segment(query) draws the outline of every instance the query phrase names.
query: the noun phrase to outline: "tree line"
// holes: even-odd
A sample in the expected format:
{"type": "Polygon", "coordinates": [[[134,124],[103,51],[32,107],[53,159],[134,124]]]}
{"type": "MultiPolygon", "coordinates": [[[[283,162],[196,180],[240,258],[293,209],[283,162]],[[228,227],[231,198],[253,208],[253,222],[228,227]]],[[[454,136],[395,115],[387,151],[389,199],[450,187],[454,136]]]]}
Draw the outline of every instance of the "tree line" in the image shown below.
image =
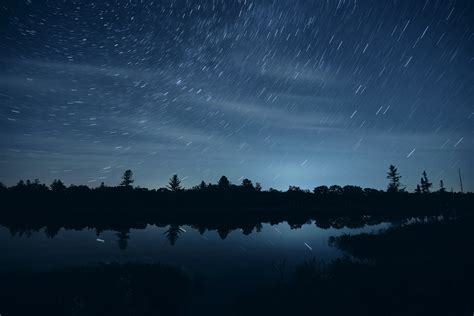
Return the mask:
{"type": "Polygon", "coordinates": [[[182,225],[198,227],[200,232],[207,230],[217,230],[222,238],[235,228],[250,232],[261,223],[276,223],[287,221],[293,228],[315,219],[320,227],[349,227],[386,221],[403,221],[408,218],[445,217],[457,217],[463,214],[472,214],[474,193],[446,192],[443,186],[435,192],[427,174],[423,171],[418,189],[413,193],[408,192],[401,182],[401,177],[396,167],[390,166],[386,176],[388,180],[387,191],[348,185],[317,186],[314,190],[303,190],[296,186],[290,186],[285,192],[273,189],[263,190],[261,185],[244,178],[239,185],[233,184],[223,175],[215,184],[202,181],[196,186],[186,189],[177,175],[173,175],[166,186],[158,189],[150,189],[134,186],[134,176],[132,170],[126,170],[117,186],[107,186],[103,183],[94,189],[84,185],[66,185],[60,180],[55,179],[49,187],[38,180],[22,181],[11,187],[0,186],[0,225],[7,227],[13,232],[26,232],[46,227],[47,234],[52,236],[63,227],[71,229],[94,228],[99,231],[110,229],[118,232],[121,248],[126,247],[127,229],[144,227],[148,224],[163,226],[171,225],[166,237],[174,244],[182,225]]]}
{"type": "MultiPolygon", "coordinates": [[[[222,192],[238,191],[245,192],[263,192],[262,186],[259,182],[253,183],[249,178],[244,178],[239,185],[232,184],[226,176],[221,176],[216,185],[202,181],[197,185],[187,189],[182,186],[181,180],[176,173],[169,180],[165,187],[155,190],[162,193],[166,191],[173,192],[191,191],[222,192]]],[[[33,181],[29,180],[20,180],[16,185],[9,187],[0,182],[0,192],[13,191],[42,191],[65,192],[69,190],[86,190],[91,189],[87,186],[83,185],[70,185],[68,188],[60,179],[56,179],[48,186],[37,179],[33,181]]],[[[350,185],[343,186],[337,185],[326,186],[325,184],[314,188],[311,192],[317,195],[338,194],[362,194],[381,193],[385,191],[369,188],[362,188],[358,186],[350,185]]],[[[394,165],[390,165],[386,177],[389,181],[386,192],[389,193],[408,193],[406,186],[401,183],[402,177],[394,165]]],[[[132,171],[128,169],[123,174],[118,187],[108,187],[104,182],[95,190],[101,190],[119,188],[133,189],[142,191],[150,189],[139,187],[134,187],[134,176],[132,171]]],[[[426,171],[423,171],[420,179],[420,183],[415,187],[414,193],[419,194],[433,193],[433,183],[429,181],[426,171]]],[[[312,193],[308,190],[304,190],[297,186],[290,185],[286,192],[295,192],[312,193]]],[[[447,192],[442,179],[439,183],[438,193],[445,193],[447,192]]],[[[272,188],[269,188],[266,192],[283,192],[272,188]]]]}

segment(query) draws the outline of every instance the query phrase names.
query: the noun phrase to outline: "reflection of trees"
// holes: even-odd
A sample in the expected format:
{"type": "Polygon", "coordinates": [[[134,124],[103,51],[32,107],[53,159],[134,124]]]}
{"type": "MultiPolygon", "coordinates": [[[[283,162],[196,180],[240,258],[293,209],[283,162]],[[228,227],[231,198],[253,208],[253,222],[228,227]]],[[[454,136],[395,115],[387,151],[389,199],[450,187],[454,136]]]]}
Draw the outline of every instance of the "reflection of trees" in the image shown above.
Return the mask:
{"type": "MultiPolygon", "coordinates": [[[[28,236],[36,232],[43,232],[48,238],[54,238],[62,228],[66,230],[81,230],[94,229],[95,236],[99,237],[103,231],[112,230],[116,236],[117,243],[120,249],[127,249],[131,229],[146,229],[149,224],[155,225],[165,230],[164,234],[171,245],[175,245],[184,225],[197,229],[202,236],[206,232],[216,232],[221,239],[225,239],[233,230],[239,230],[244,235],[262,232],[264,223],[268,225],[275,225],[285,222],[293,229],[300,229],[304,224],[313,223],[320,229],[337,228],[361,228],[365,225],[375,225],[383,222],[402,223],[406,221],[405,215],[394,211],[387,216],[383,210],[378,211],[364,210],[352,210],[352,214],[344,215],[346,211],[340,210],[320,211],[322,215],[316,216],[311,213],[295,213],[279,211],[272,212],[268,211],[259,213],[243,212],[237,216],[232,215],[233,209],[225,212],[213,212],[203,216],[187,210],[176,216],[190,216],[188,220],[177,218],[160,219],[163,214],[158,214],[156,218],[149,214],[151,220],[137,218],[133,221],[123,214],[117,217],[108,217],[104,214],[98,213],[97,218],[88,213],[82,218],[78,216],[72,217],[65,214],[61,217],[50,219],[46,217],[35,217],[33,222],[22,223],[23,218],[18,215],[14,218],[0,218],[0,225],[8,228],[12,236],[28,236]]],[[[448,219],[461,212],[457,207],[451,212],[445,212],[444,218],[448,219]]],[[[423,220],[438,220],[437,216],[430,216],[424,215],[423,220]]]]}
{"type": "Polygon", "coordinates": [[[120,250],[124,250],[127,249],[128,245],[128,241],[130,238],[130,233],[129,229],[125,229],[121,230],[116,233],[118,245],[120,250]]]}
{"type": "MultiPolygon", "coordinates": [[[[329,218],[319,219],[315,221],[315,224],[318,228],[325,229],[333,228],[340,229],[345,227],[353,229],[357,228],[361,228],[367,225],[376,225],[381,223],[382,219],[376,217],[366,216],[355,216],[351,217],[343,217],[329,218]]],[[[395,223],[393,220],[391,222],[395,223]]]]}
{"type": "Polygon", "coordinates": [[[164,232],[166,233],[164,233],[166,237],[172,246],[174,246],[178,238],[181,231],[180,226],[176,224],[170,224],[169,229],[164,232]]]}
{"type": "Polygon", "coordinates": [[[217,230],[219,235],[221,239],[225,239],[228,235],[230,231],[230,229],[229,228],[221,227],[223,228],[218,228],[218,230],[217,230]]]}
{"type": "Polygon", "coordinates": [[[193,228],[197,229],[199,231],[200,235],[203,235],[206,231],[206,226],[201,224],[197,225],[193,225],[193,228]]]}
{"type": "Polygon", "coordinates": [[[247,226],[242,228],[242,232],[244,235],[248,235],[251,234],[254,228],[253,226],[247,226]]]}
{"type": "Polygon", "coordinates": [[[331,228],[331,224],[329,220],[325,219],[320,219],[322,220],[317,220],[315,221],[315,225],[319,228],[323,229],[327,229],[331,228]]]}
{"type": "Polygon", "coordinates": [[[41,228],[27,228],[15,225],[8,228],[12,237],[16,236],[20,237],[24,236],[30,238],[33,231],[37,231],[41,228]]]}
{"type": "Polygon", "coordinates": [[[58,233],[60,231],[61,227],[60,225],[49,225],[45,227],[45,235],[49,238],[54,238],[58,233]]]}

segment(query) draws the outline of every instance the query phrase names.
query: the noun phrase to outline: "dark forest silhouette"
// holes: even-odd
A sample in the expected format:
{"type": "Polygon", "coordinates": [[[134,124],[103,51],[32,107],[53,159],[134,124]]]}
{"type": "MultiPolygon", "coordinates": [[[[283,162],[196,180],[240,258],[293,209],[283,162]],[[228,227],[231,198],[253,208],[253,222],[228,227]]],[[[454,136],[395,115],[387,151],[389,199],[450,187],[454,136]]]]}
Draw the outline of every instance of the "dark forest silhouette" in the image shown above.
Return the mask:
{"type": "Polygon", "coordinates": [[[223,240],[231,231],[239,229],[246,235],[260,228],[263,223],[275,224],[287,221],[291,228],[298,228],[314,219],[319,228],[361,227],[367,224],[401,221],[414,217],[418,218],[443,216],[448,219],[471,213],[474,197],[473,193],[461,193],[447,192],[441,180],[439,190],[434,191],[426,173],[422,173],[421,181],[415,193],[409,193],[401,182],[401,177],[396,167],[391,164],[387,173],[388,185],[385,191],[349,185],[316,186],[312,192],[291,185],[285,192],[273,189],[263,190],[259,182],[254,185],[250,179],[243,179],[240,185],[233,184],[223,175],[216,184],[202,182],[198,185],[189,189],[183,188],[178,175],[173,175],[165,188],[153,189],[134,187],[133,171],[125,170],[119,186],[111,187],[102,184],[96,188],[80,185],[65,186],[61,180],[55,179],[49,187],[37,180],[22,181],[11,187],[0,186],[0,195],[3,210],[0,214],[0,224],[9,228],[12,235],[25,234],[43,229],[47,237],[54,237],[61,228],[70,229],[95,228],[97,235],[106,230],[117,231],[117,242],[120,249],[126,249],[131,228],[144,228],[149,224],[167,228],[165,235],[172,246],[178,241],[181,226],[186,225],[196,229],[202,234],[208,230],[215,230],[223,240]]]}
{"type": "MultiPolygon", "coordinates": [[[[214,184],[202,182],[197,186],[187,189],[183,188],[178,175],[173,175],[165,188],[153,189],[134,187],[133,171],[125,170],[119,186],[111,187],[103,183],[94,189],[83,185],[71,185],[67,188],[60,179],[55,179],[49,187],[38,180],[22,180],[10,188],[0,184],[0,196],[3,210],[0,214],[0,224],[8,227],[15,231],[22,231],[21,227],[37,228],[46,226],[49,234],[53,235],[62,227],[83,227],[87,225],[98,230],[112,229],[120,232],[126,229],[141,227],[147,224],[166,225],[190,225],[201,229],[220,229],[222,233],[236,229],[251,230],[263,222],[274,223],[285,221],[291,224],[301,224],[315,219],[320,226],[357,225],[364,223],[397,220],[412,217],[435,216],[454,216],[471,211],[474,199],[474,194],[468,193],[447,192],[441,180],[439,190],[434,191],[425,171],[415,193],[409,193],[401,182],[401,177],[396,167],[391,165],[387,173],[388,185],[385,191],[351,185],[342,186],[336,185],[315,187],[313,191],[303,190],[296,186],[290,186],[286,192],[273,189],[263,190],[259,183],[254,184],[250,179],[243,179],[240,185],[232,184],[224,175],[214,184]]],[[[169,241],[178,239],[173,236],[169,241]]]]}
{"type": "MultiPolygon", "coordinates": [[[[134,180],[132,170],[124,170],[119,186],[106,186],[103,181],[98,188],[93,188],[83,185],[70,185],[68,188],[60,179],[56,179],[48,186],[37,179],[33,181],[29,180],[20,180],[16,185],[8,187],[0,182],[0,193],[4,194],[9,193],[30,193],[28,192],[43,193],[49,191],[56,193],[77,192],[111,192],[115,191],[122,194],[131,192],[125,190],[131,190],[143,192],[152,192],[156,193],[188,191],[197,192],[211,192],[217,194],[232,191],[233,193],[270,192],[277,192],[282,193],[295,192],[312,193],[308,190],[302,190],[299,186],[290,185],[287,191],[281,191],[271,188],[266,191],[262,190],[262,186],[258,182],[254,185],[250,179],[244,178],[240,185],[232,184],[226,176],[221,176],[217,184],[207,183],[201,180],[200,184],[187,189],[181,186],[181,180],[176,173],[170,178],[168,183],[165,187],[156,189],[151,189],[133,186],[134,180]]],[[[312,192],[316,195],[333,194],[341,195],[360,194],[364,194],[368,195],[376,193],[408,193],[405,186],[401,184],[401,176],[394,165],[390,165],[386,177],[389,181],[386,191],[369,188],[364,188],[353,185],[348,185],[344,186],[334,185],[329,186],[323,185],[315,187],[312,192]]],[[[422,176],[419,183],[413,193],[431,193],[431,189],[433,185],[428,179],[426,171],[423,171],[422,176]]],[[[434,192],[445,193],[446,191],[443,180],[440,180],[440,189],[434,192]]]]}
{"type": "Polygon", "coordinates": [[[64,212],[74,209],[119,209],[123,212],[135,213],[139,210],[147,210],[154,209],[163,213],[165,209],[208,208],[312,208],[350,209],[358,206],[370,210],[377,208],[398,208],[402,205],[414,207],[430,207],[441,204],[450,203],[471,198],[471,193],[466,194],[447,192],[441,179],[439,190],[432,191],[433,184],[429,181],[426,171],[423,171],[420,182],[413,193],[409,193],[401,182],[401,177],[396,167],[391,165],[387,173],[388,185],[386,191],[352,185],[341,186],[337,185],[315,187],[312,192],[290,185],[287,191],[281,191],[271,188],[263,191],[260,182],[254,185],[252,181],[246,178],[242,180],[240,185],[233,184],[223,175],[216,184],[202,182],[198,185],[188,189],[182,187],[180,178],[176,174],[171,177],[167,186],[163,188],[153,189],[134,187],[133,171],[125,170],[119,186],[107,186],[102,182],[99,187],[93,188],[83,185],[71,185],[67,188],[61,180],[55,179],[49,187],[38,180],[21,180],[15,186],[7,187],[0,183],[0,196],[6,209],[43,209],[68,208],[64,212]]]}

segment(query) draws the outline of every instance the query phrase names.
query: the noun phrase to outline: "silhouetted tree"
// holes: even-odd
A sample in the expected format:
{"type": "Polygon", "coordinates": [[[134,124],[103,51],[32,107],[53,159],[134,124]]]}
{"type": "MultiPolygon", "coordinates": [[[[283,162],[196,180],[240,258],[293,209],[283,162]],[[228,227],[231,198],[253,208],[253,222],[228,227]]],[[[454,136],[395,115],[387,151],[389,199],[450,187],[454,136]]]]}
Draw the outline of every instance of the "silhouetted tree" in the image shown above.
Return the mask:
{"type": "Polygon", "coordinates": [[[289,192],[303,192],[301,188],[298,186],[296,186],[290,185],[288,191],[289,192]]]}
{"type": "Polygon", "coordinates": [[[439,192],[441,193],[445,193],[446,191],[444,184],[444,181],[442,180],[440,180],[440,187],[439,192]]]}
{"type": "Polygon", "coordinates": [[[167,188],[172,191],[175,192],[181,191],[183,189],[181,186],[181,180],[178,178],[177,173],[170,178],[170,179],[168,183],[167,188]]]}
{"type": "Polygon", "coordinates": [[[387,173],[387,179],[389,179],[389,184],[387,190],[389,192],[399,192],[400,190],[400,180],[401,176],[399,174],[397,169],[394,165],[390,165],[389,167],[389,171],[387,173]]]}
{"type": "Polygon", "coordinates": [[[430,188],[432,187],[432,183],[428,180],[426,171],[423,171],[423,172],[420,185],[421,191],[423,193],[430,193],[430,188]]]}
{"type": "Polygon", "coordinates": [[[319,186],[314,188],[313,191],[314,194],[319,195],[324,195],[329,193],[329,188],[327,186],[323,185],[324,186],[319,186]]]}
{"type": "Polygon", "coordinates": [[[253,190],[255,189],[253,185],[252,181],[246,178],[242,180],[242,182],[241,186],[244,188],[248,190],[253,190]]]}
{"type": "Polygon", "coordinates": [[[422,192],[421,188],[419,184],[417,184],[415,191],[416,194],[421,194],[422,192]]]}
{"type": "Polygon", "coordinates": [[[122,181],[121,181],[120,185],[126,187],[132,187],[132,183],[134,182],[133,177],[133,172],[130,170],[126,170],[123,175],[122,177],[122,181]]]}
{"type": "Polygon", "coordinates": [[[16,184],[15,188],[17,189],[21,189],[26,187],[24,180],[18,180],[20,181],[16,184]]]}
{"type": "Polygon", "coordinates": [[[365,194],[369,196],[372,195],[373,195],[381,193],[379,190],[371,188],[364,188],[363,190],[365,194]]]}
{"type": "Polygon", "coordinates": [[[67,189],[69,193],[70,192],[76,194],[84,195],[84,196],[90,192],[91,192],[91,190],[88,186],[82,185],[69,185],[71,186],[67,189]]]}
{"type": "Polygon", "coordinates": [[[34,184],[34,189],[37,191],[47,191],[48,189],[47,185],[43,183],[39,183],[41,182],[37,179],[36,178],[34,182],[33,186],[34,184]]]}
{"type": "Polygon", "coordinates": [[[206,190],[207,186],[205,182],[203,181],[202,180],[198,187],[199,189],[199,190],[203,191],[206,190]]]}
{"type": "Polygon", "coordinates": [[[58,179],[55,179],[50,186],[51,190],[55,192],[64,192],[66,189],[66,187],[62,181],[58,179]]]}
{"type": "Polygon", "coordinates": [[[22,180],[21,179],[15,187],[14,186],[15,190],[20,190],[37,191],[35,192],[42,191],[48,191],[48,187],[44,184],[40,183],[39,179],[36,179],[32,182],[28,179],[26,182],[22,180]]]}
{"type": "Polygon", "coordinates": [[[342,187],[338,185],[333,185],[329,187],[329,192],[333,194],[342,194],[342,187]]]}
{"type": "Polygon", "coordinates": [[[363,189],[361,187],[352,185],[347,185],[342,188],[343,194],[363,194],[363,189]]]}
{"type": "Polygon", "coordinates": [[[218,182],[218,188],[221,190],[227,190],[230,186],[230,182],[226,176],[221,176],[221,177],[218,182]]]}
{"type": "Polygon", "coordinates": [[[260,183],[258,181],[255,186],[255,190],[258,192],[261,192],[262,191],[262,187],[260,183]]]}

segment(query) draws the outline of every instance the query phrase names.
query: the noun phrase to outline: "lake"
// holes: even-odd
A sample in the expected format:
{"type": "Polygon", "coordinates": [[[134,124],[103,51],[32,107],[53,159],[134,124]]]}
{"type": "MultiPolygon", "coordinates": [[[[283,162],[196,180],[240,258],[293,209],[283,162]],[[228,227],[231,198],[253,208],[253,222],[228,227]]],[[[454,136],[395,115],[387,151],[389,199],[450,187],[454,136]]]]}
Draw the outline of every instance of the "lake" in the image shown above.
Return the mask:
{"type": "Polygon", "coordinates": [[[390,223],[383,223],[356,228],[334,228],[324,229],[317,227],[314,221],[293,229],[285,222],[276,225],[262,224],[258,232],[254,230],[246,236],[241,229],[231,231],[223,240],[217,231],[206,231],[201,235],[198,230],[188,226],[174,226],[174,234],[170,237],[169,227],[158,227],[150,224],[144,229],[132,229],[120,232],[104,231],[97,236],[95,229],[77,230],[69,230],[61,229],[52,239],[45,234],[44,229],[35,232],[11,235],[7,227],[0,227],[0,250],[2,254],[0,268],[2,272],[16,270],[49,270],[73,266],[83,266],[114,262],[162,263],[180,267],[192,276],[196,283],[200,285],[200,297],[196,298],[201,304],[218,299],[221,303],[230,297],[253,288],[284,274],[289,274],[293,267],[313,258],[324,260],[330,260],[342,255],[339,250],[328,245],[328,237],[344,234],[356,234],[362,232],[374,232],[389,227],[390,223]]]}

